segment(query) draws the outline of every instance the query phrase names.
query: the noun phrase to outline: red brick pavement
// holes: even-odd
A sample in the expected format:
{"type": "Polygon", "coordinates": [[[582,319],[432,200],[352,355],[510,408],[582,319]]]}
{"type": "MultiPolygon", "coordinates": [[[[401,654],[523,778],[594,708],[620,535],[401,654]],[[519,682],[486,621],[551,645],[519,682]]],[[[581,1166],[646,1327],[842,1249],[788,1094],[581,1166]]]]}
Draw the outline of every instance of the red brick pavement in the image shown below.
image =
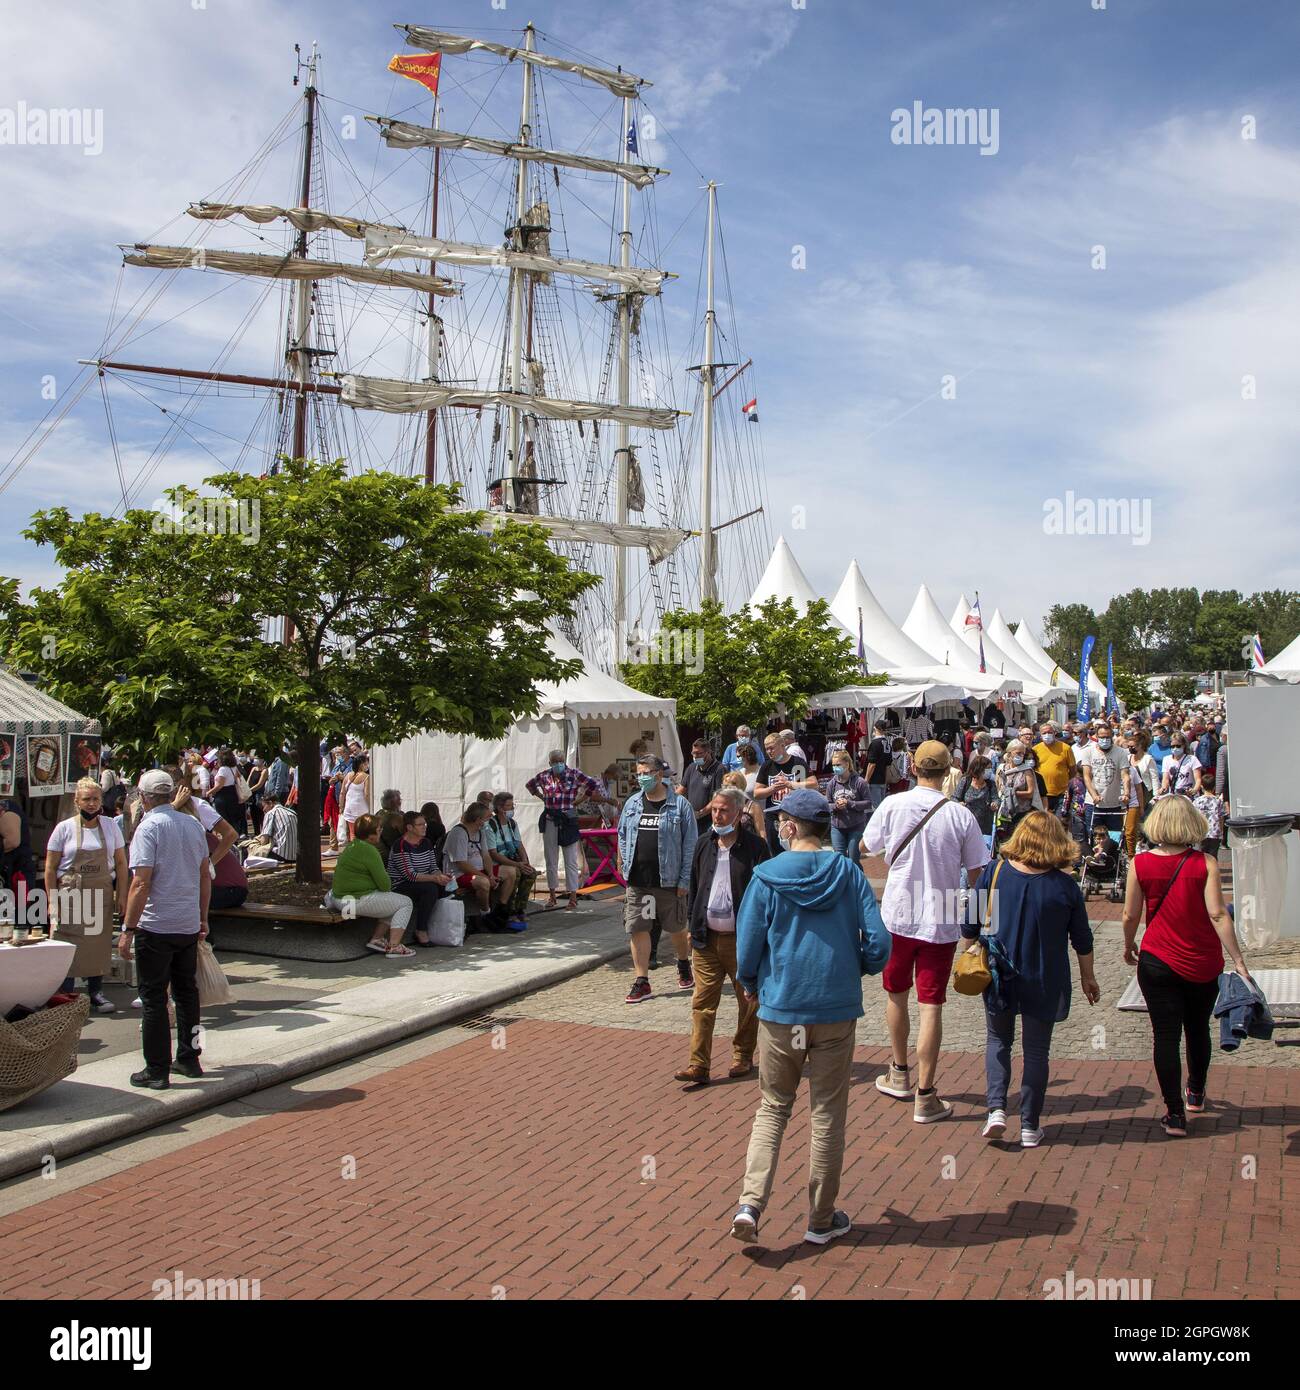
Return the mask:
{"type": "MultiPolygon", "coordinates": [[[[1062,1061],[1055,1068],[1046,1122],[1050,1142],[1035,1152],[982,1143],[982,1059],[946,1054],[940,1079],[959,1116],[940,1125],[915,1126],[908,1105],[881,1098],[870,1083],[887,1057],[881,1049],[858,1050],[841,1202],[857,1223],[851,1236],[822,1250],[802,1245],[808,1112],[802,1096],[792,1118],[762,1247],[742,1248],[727,1235],[758,1088],[753,1079],[686,1092],[670,1076],[686,1060],[681,1036],[527,1020],[509,1025],[501,1051],[485,1035],[0,1219],[0,1292],[53,1297],[148,1298],[156,1278],[260,1278],[262,1298],[799,1297],[1041,1297],[1048,1278],[1152,1278],[1154,1297],[1300,1298],[1300,1073],[1290,1069],[1236,1068],[1212,1073],[1214,1110],[1181,1142],[1158,1134],[1151,1074],[1146,1064],[1062,1061]],[[341,1176],[348,1155],[355,1159],[356,1179],[341,1176]]],[[[726,1067],[728,1047],[719,1039],[716,1065],[726,1067]]]]}

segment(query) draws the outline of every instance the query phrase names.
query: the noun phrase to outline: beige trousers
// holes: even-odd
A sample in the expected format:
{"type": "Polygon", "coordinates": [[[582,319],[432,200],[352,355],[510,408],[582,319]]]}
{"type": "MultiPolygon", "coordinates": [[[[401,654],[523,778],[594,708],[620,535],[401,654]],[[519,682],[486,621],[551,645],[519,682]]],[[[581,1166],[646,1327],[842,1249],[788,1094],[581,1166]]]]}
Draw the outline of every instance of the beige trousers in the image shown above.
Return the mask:
{"type": "Polygon", "coordinates": [[[790,1026],[760,1020],[758,1041],[761,1099],[753,1124],[740,1203],[765,1209],[770,1197],[782,1141],[805,1065],[808,1069],[811,1122],[809,1177],[810,1226],[824,1228],[830,1224],[841,1179],[848,1095],[855,1034],[855,1021],[790,1026]]]}

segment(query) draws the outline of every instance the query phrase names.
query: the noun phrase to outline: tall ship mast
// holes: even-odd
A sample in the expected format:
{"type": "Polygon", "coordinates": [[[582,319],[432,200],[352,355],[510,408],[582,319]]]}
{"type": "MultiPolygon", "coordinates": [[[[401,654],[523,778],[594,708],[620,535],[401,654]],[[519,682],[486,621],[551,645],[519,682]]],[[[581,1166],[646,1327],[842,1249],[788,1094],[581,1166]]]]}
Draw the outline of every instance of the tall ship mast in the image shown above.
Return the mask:
{"type": "MultiPolygon", "coordinates": [[[[353,470],[379,467],[459,485],[468,508],[545,526],[555,549],[605,581],[586,595],[568,636],[594,661],[610,667],[668,610],[711,598],[740,603],[756,581],[769,547],[759,437],[737,402],[752,394],[752,363],[718,349],[714,251],[719,243],[716,184],[703,186],[707,229],[691,341],[672,347],[663,300],[680,278],[661,267],[656,191],[668,173],[649,157],[662,148],[655,116],[646,109],[647,80],[541,37],[531,24],[510,44],[398,24],[410,53],[393,58],[393,95],[410,95],[403,77],[421,83],[415,105],[377,116],[321,91],[318,46],[297,62],[298,102],[240,174],[186,210],[189,233],[123,246],[123,264],[161,275],[127,310],[115,312],[76,398],[98,380],[122,486],[121,510],[144,505],[174,478],[165,462],[179,441],[199,445],[222,468],[274,470],[281,455],[345,458],[353,470]],[[235,332],[206,367],[183,332],[177,342],[191,360],[174,366],[147,358],[135,341],[203,311],[221,288],[159,323],[161,298],[196,272],[235,283],[246,307],[235,332]],[[164,417],[164,442],[147,454],[137,445],[124,458],[107,383],[126,385],[137,422],[151,408],[164,417]],[[279,346],[267,371],[238,370],[237,352],[270,315],[280,317],[279,346]],[[295,134],[298,148],[288,200],[253,201],[295,134]],[[505,116],[503,79],[518,77],[516,112],[505,116]],[[199,408],[221,408],[223,430],[200,424],[199,408]],[[588,130],[569,146],[553,125],[588,130]]],[[[674,337],[688,306],[678,302],[674,337]]]]}

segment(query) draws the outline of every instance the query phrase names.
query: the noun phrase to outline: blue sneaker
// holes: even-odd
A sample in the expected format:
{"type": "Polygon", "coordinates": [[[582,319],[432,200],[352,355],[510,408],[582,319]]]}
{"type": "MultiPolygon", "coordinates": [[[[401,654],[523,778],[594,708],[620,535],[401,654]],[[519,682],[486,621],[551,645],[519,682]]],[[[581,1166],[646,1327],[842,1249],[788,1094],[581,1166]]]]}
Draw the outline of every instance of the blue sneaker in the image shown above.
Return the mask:
{"type": "Polygon", "coordinates": [[[733,1218],[731,1226],[731,1236],[744,1243],[755,1243],[758,1238],[758,1225],[761,1214],[761,1210],[751,1204],[741,1204],[733,1218]]]}
{"type": "Polygon", "coordinates": [[[824,1245],[835,1239],[848,1233],[851,1229],[852,1223],[846,1212],[836,1209],[833,1214],[830,1226],[820,1230],[811,1226],[805,1233],[804,1242],[820,1245],[824,1245]]]}
{"type": "Polygon", "coordinates": [[[509,919],[506,924],[506,929],[517,934],[526,931],[528,928],[527,918],[521,916],[509,919]]]}

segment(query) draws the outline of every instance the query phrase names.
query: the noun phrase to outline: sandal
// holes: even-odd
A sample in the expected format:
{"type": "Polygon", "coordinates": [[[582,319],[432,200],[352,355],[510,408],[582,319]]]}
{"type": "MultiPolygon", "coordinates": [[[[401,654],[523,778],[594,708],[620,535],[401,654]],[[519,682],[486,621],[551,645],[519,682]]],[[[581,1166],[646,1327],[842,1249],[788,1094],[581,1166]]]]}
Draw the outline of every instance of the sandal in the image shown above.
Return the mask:
{"type": "Polygon", "coordinates": [[[381,941],[375,940],[371,940],[366,943],[366,949],[381,954],[387,954],[388,950],[387,944],[381,941]]]}
{"type": "Polygon", "coordinates": [[[387,948],[385,953],[388,958],[413,958],[417,953],[405,945],[399,945],[387,948]]]}

